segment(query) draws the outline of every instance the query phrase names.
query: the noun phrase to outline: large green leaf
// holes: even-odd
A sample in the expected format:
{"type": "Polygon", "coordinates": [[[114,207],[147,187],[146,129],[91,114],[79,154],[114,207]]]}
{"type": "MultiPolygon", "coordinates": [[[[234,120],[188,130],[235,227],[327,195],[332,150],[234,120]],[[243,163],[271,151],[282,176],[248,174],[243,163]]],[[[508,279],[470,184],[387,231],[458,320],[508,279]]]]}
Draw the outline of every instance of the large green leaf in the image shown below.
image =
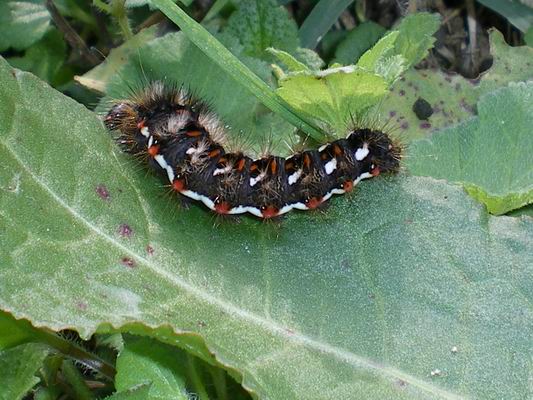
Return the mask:
{"type": "Polygon", "coordinates": [[[168,343],[176,343],[210,361],[215,358],[242,377],[243,385],[265,399],[328,399],[353,398],[363,393],[367,399],[435,399],[492,398],[521,399],[530,397],[529,371],[533,321],[531,305],[533,290],[533,223],[526,218],[491,217],[459,188],[430,178],[402,177],[364,182],[356,195],[333,200],[327,212],[292,214],[278,227],[243,217],[239,223],[216,221],[201,207],[178,208],[176,199],[164,198],[160,182],[141,170],[115,147],[99,120],[90,111],[26,73],[15,72],[4,61],[0,65],[0,275],[0,308],[41,327],[76,329],[85,339],[97,330],[121,329],[151,334],[168,343]],[[47,99],[35,108],[35,98],[47,99]]]}
{"type": "Polygon", "coordinates": [[[345,38],[340,42],[335,52],[335,60],[333,61],[343,64],[355,64],[361,55],[371,48],[383,35],[387,30],[380,25],[371,21],[367,21],[359,25],[349,32],[345,38]]]}
{"type": "Polygon", "coordinates": [[[11,47],[17,50],[21,50],[26,48],[41,39],[46,32],[50,24],[51,17],[42,0],[4,0],[0,2],[0,51],[3,51],[11,47]]]}
{"type": "Polygon", "coordinates": [[[423,70],[409,70],[394,85],[392,91],[380,105],[381,121],[399,129],[402,139],[406,142],[424,137],[443,128],[457,124],[474,115],[477,101],[480,96],[514,81],[525,81],[533,79],[533,49],[527,46],[515,47],[508,46],[500,32],[493,30],[490,34],[491,53],[493,57],[493,64],[491,68],[481,75],[479,79],[467,79],[457,74],[443,72],[435,69],[423,70]],[[432,106],[433,114],[426,120],[419,120],[413,111],[413,105],[418,98],[424,99],[432,106]]]}
{"type": "Polygon", "coordinates": [[[25,394],[40,381],[36,374],[45,359],[49,353],[49,349],[44,345],[32,343],[27,343],[6,350],[0,351],[0,400],[18,400],[23,398],[25,394]]]}
{"type": "Polygon", "coordinates": [[[296,50],[299,44],[299,40],[296,23],[290,17],[286,9],[278,5],[276,0],[243,0],[238,3],[238,10],[230,17],[226,31],[239,39],[247,55],[263,58],[267,55],[265,51],[269,46],[290,52],[296,50]]]}
{"type": "Polygon", "coordinates": [[[186,371],[181,352],[167,345],[155,342],[146,338],[127,338],[123,348],[117,357],[117,374],[115,380],[115,386],[118,391],[124,391],[141,384],[150,383],[149,393],[146,399],[154,400],[161,399],[187,400],[188,398],[185,387],[185,376],[186,371]]]}
{"type": "Polygon", "coordinates": [[[533,202],[533,158],[531,152],[533,148],[533,136],[530,129],[533,125],[533,82],[515,84],[492,92],[482,97],[478,104],[478,117],[466,121],[461,125],[438,132],[430,138],[411,143],[408,160],[408,168],[414,175],[431,176],[461,182],[472,196],[485,204],[492,214],[502,214],[533,202]]]}

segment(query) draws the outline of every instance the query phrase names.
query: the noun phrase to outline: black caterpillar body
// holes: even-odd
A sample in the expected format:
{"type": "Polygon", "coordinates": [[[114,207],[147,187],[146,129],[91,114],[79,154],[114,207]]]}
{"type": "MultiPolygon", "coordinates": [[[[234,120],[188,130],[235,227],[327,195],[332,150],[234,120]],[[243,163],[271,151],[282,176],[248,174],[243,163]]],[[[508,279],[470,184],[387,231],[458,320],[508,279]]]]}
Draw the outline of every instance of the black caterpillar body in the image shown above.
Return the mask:
{"type": "Polygon", "coordinates": [[[130,99],[115,103],[105,117],[107,129],[120,131],[119,142],[125,151],[147,159],[149,166],[165,176],[174,190],[187,197],[200,201],[218,214],[238,214],[249,213],[260,218],[272,218],[283,214],[293,209],[306,210],[314,209],[334,195],[350,192],[359,181],[385,173],[398,172],[401,155],[401,147],[386,134],[378,130],[368,129],[355,129],[347,137],[323,145],[319,148],[302,151],[287,158],[268,156],[255,160],[240,152],[227,152],[225,148],[226,140],[223,126],[216,116],[202,103],[196,100],[184,91],[155,82],[130,99]]]}

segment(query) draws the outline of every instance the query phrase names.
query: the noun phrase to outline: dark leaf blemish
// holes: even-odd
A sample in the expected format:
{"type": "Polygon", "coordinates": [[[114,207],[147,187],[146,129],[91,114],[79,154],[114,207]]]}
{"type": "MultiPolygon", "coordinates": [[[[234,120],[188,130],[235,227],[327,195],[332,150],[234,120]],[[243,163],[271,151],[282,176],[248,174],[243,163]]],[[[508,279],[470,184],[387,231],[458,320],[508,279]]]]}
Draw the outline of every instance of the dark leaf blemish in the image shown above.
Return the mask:
{"type": "Polygon", "coordinates": [[[110,194],[108,190],[105,185],[101,184],[100,184],[96,186],[95,190],[97,194],[101,199],[106,201],[110,200],[110,194]]]}
{"type": "Polygon", "coordinates": [[[133,268],[136,266],[135,262],[132,258],[128,257],[123,257],[121,260],[121,264],[129,268],[133,268]]]}
{"type": "Polygon", "coordinates": [[[119,235],[123,237],[131,237],[133,233],[133,231],[131,227],[127,224],[124,223],[119,226],[118,231],[119,235]]]}
{"type": "Polygon", "coordinates": [[[422,98],[418,98],[413,105],[412,109],[415,114],[419,120],[426,120],[433,114],[433,110],[429,102],[422,98]]]}

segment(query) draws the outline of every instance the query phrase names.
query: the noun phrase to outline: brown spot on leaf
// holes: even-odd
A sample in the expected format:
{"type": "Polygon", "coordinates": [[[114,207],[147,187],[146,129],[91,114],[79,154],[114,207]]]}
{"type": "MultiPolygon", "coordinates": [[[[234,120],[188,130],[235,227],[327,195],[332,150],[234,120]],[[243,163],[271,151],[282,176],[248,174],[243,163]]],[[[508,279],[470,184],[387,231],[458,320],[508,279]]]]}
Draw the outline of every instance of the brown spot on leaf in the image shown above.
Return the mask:
{"type": "Polygon", "coordinates": [[[146,251],[149,256],[150,254],[150,256],[154,254],[154,248],[150,245],[149,245],[146,247],[146,251]]]}
{"type": "Polygon", "coordinates": [[[131,237],[133,233],[133,231],[131,227],[128,224],[124,223],[119,226],[118,231],[119,235],[123,237],[131,237]]]}
{"type": "Polygon", "coordinates": [[[100,184],[96,186],[95,190],[97,194],[101,199],[106,201],[110,200],[110,194],[108,190],[105,185],[101,184],[100,184]]]}
{"type": "Polygon", "coordinates": [[[121,264],[129,268],[133,268],[136,266],[135,262],[132,258],[128,257],[123,257],[121,260],[121,264]]]}

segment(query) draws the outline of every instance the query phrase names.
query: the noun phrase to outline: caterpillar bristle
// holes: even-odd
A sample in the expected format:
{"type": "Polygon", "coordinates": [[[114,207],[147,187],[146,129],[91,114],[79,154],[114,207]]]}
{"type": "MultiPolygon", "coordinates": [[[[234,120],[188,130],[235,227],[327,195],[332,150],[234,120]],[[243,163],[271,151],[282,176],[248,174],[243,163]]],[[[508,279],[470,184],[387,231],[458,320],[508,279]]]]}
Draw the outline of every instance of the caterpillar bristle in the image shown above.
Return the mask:
{"type": "Polygon", "coordinates": [[[280,139],[278,144],[273,141],[273,132],[262,142],[257,159],[245,154],[243,146],[227,135],[223,124],[204,102],[199,101],[180,86],[154,82],[130,98],[114,103],[103,120],[110,130],[119,132],[118,141],[123,150],[134,155],[141,163],[146,164],[167,178],[167,190],[202,203],[218,215],[230,216],[247,213],[266,220],[277,219],[290,210],[321,210],[332,195],[350,192],[359,181],[385,173],[395,173],[399,171],[403,145],[380,129],[376,129],[377,118],[365,128],[355,128],[364,118],[351,117],[351,122],[354,127],[345,138],[332,140],[323,144],[317,149],[306,149],[306,137],[296,143],[289,143],[280,139]],[[285,158],[273,155],[273,149],[283,142],[290,148],[292,155],[285,158]]]}

